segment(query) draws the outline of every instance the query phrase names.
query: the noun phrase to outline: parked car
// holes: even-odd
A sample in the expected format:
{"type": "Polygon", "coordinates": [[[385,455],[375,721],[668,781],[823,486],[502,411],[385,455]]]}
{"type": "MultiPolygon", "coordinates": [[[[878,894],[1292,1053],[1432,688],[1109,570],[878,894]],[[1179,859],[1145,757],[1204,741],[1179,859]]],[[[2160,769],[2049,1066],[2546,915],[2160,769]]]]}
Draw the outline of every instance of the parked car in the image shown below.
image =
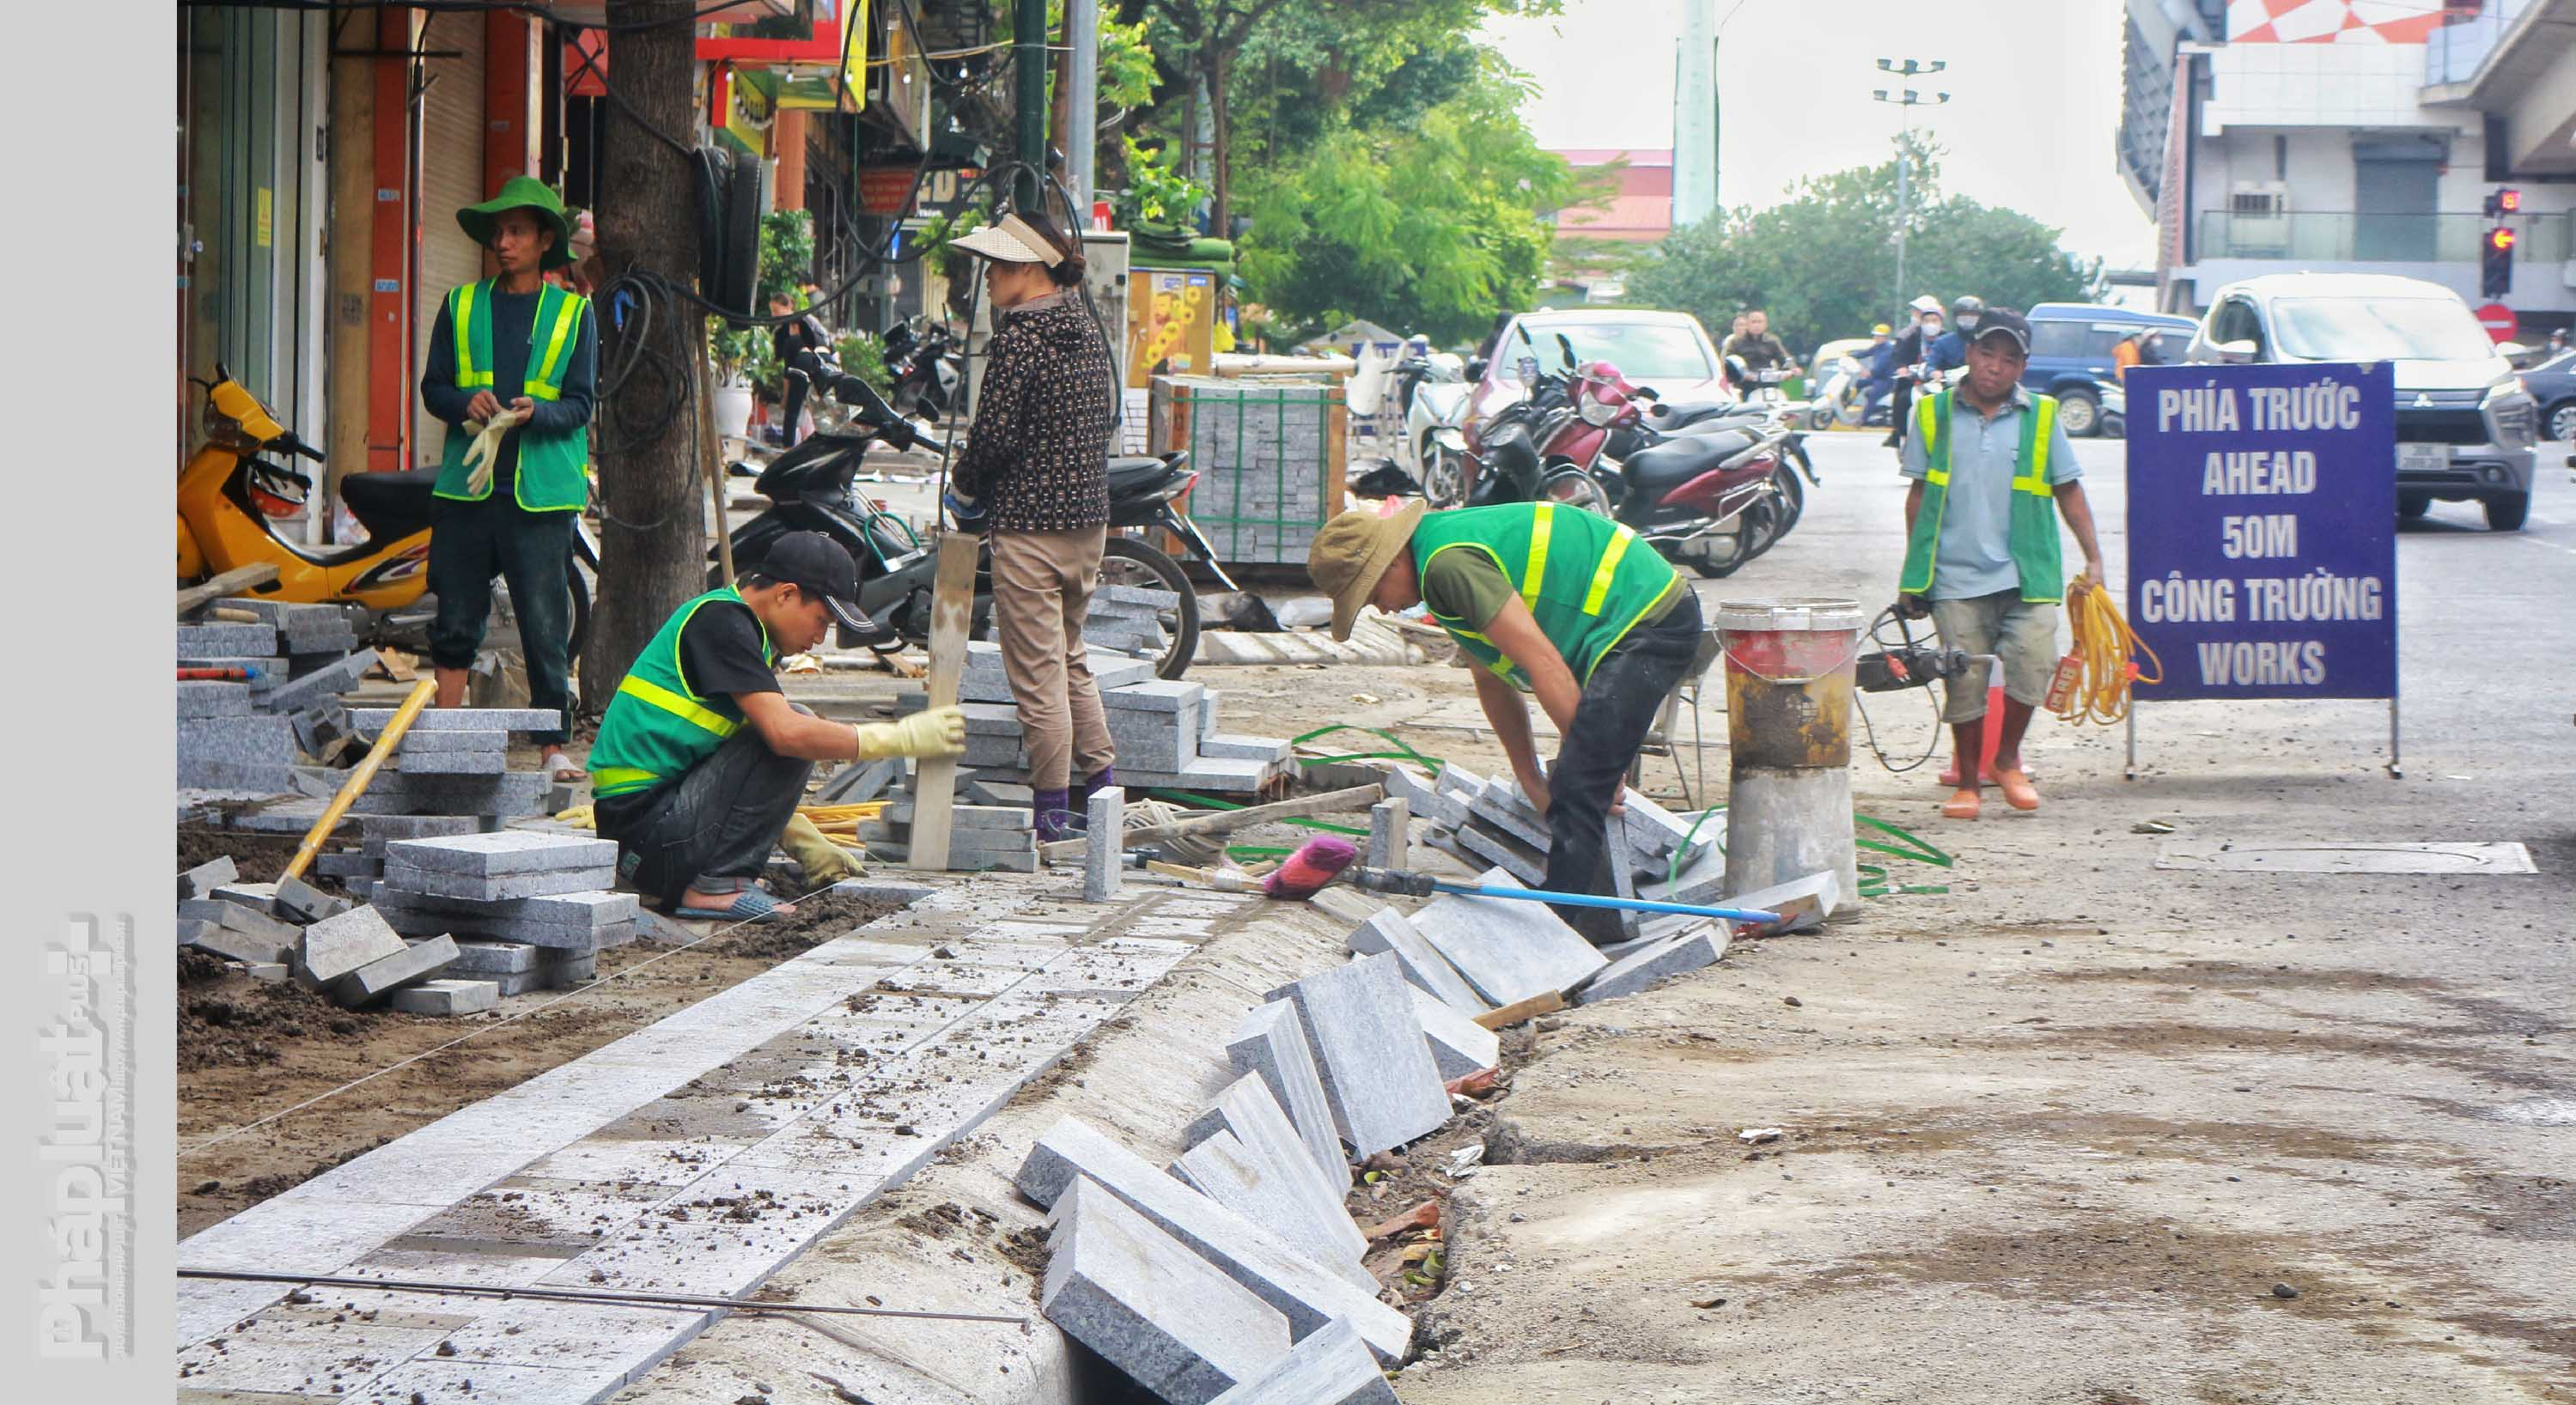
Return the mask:
{"type": "Polygon", "coordinates": [[[2396,392],[2396,471],[2400,517],[2420,517],[2434,500],[2479,502],[2491,530],[2515,531],[2524,525],[2536,472],[2539,408],[2507,359],[2524,348],[2494,342],[2457,294],[2439,284],[2390,275],[2289,273],[2242,280],[2219,288],[2186,358],[2201,363],[2393,362],[2396,392]]]}
{"type": "Polygon", "coordinates": [[[2554,441],[2576,441],[2576,349],[2547,359],[2521,373],[2525,388],[2540,408],[2540,421],[2544,437],[2554,441]]]}
{"type": "Polygon", "coordinates": [[[1724,382],[1716,346],[1696,317],[1681,312],[1604,308],[1524,312],[1505,327],[1488,364],[1477,381],[1467,413],[1469,442],[1478,443],[1482,423],[1526,394],[1518,369],[1523,358],[1535,358],[1542,368],[1558,366],[1564,354],[1555,338],[1565,336],[1576,364],[1605,361],[1615,365],[1630,384],[1652,388],[1663,402],[1676,404],[1736,397],[1724,382]]]}
{"type": "Polygon", "coordinates": [[[2025,314],[2032,330],[2032,346],[2022,382],[2028,391],[2049,393],[2060,400],[2060,421],[2070,435],[2078,437],[2102,433],[2103,397],[2097,382],[2117,382],[2113,350],[2122,339],[2147,329],[2164,331],[2162,353],[2167,361],[2178,360],[2197,327],[2193,319],[2105,305],[2042,302],[2025,314]]]}

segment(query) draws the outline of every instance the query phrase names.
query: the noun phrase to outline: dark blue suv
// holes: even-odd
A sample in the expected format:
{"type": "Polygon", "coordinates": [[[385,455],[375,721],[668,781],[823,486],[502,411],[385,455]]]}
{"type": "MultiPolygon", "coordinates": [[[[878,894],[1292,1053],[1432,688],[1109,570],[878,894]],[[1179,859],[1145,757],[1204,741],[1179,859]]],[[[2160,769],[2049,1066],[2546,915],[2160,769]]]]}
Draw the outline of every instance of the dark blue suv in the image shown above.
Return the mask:
{"type": "Polygon", "coordinates": [[[2071,436],[2095,435],[2105,427],[2100,382],[2117,383],[2112,349],[2124,338],[2150,327],[2163,332],[2161,355],[2166,363],[2180,362],[2199,325],[2192,319],[2104,305],[2042,302],[2024,314],[2032,330],[2031,352],[2021,384],[2028,390],[2056,395],[2060,402],[2060,422],[2071,436]]]}

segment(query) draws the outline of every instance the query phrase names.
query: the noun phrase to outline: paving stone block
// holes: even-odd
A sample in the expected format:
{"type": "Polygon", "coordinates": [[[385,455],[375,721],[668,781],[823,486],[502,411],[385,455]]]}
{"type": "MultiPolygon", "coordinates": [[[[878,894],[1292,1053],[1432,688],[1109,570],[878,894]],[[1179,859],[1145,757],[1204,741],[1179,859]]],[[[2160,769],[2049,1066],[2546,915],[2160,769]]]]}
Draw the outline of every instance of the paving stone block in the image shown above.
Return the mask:
{"type": "Polygon", "coordinates": [[[279,685],[267,698],[267,706],[276,711],[294,710],[328,699],[333,699],[357,687],[377,658],[374,649],[362,649],[308,670],[279,685]]]}
{"type": "Polygon", "coordinates": [[[1756,935],[1771,935],[1808,930],[1820,926],[1841,904],[1857,899],[1842,893],[1837,874],[1828,871],[1751,892],[1726,896],[1718,905],[1745,910],[1771,911],[1785,919],[1779,924],[1754,930],[1756,935]]]}
{"type": "Polygon", "coordinates": [[[236,863],[230,855],[223,855],[177,875],[177,898],[181,901],[208,898],[217,887],[238,881],[239,875],[236,863]]]}
{"type": "Polygon", "coordinates": [[[1078,1178],[1087,1177],[1286,1316],[1291,1336],[1302,1337],[1338,1317],[1348,1320],[1380,1360],[1400,1361],[1411,1339],[1411,1320],[1364,1290],[1304,1256],[1266,1230],[1187,1188],[1079,1119],[1067,1117],[1043,1135],[1013,1179],[1018,1189],[1039,1205],[1052,1207],[1078,1178]]]}
{"type": "Polygon", "coordinates": [[[1367,1240],[1340,1205],[1319,1205],[1313,1196],[1302,1147],[1292,1143],[1288,1150],[1294,1165],[1273,1164],[1228,1132],[1220,1130],[1201,1140],[1169,1165],[1168,1174],[1259,1226],[1356,1285],[1373,1292],[1377,1285],[1360,1264],[1367,1240]]]}
{"type": "Polygon", "coordinates": [[[182,947],[196,945],[198,937],[211,935],[225,930],[220,923],[203,919],[180,916],[175,923],[176,945],[182,947]]]}
{"type": "Polygon", "coordinates": [[[1440,1078],[1447,1082],[1499,1065],[1499,1035],[1475,1023],[1471,1018],[1414,985],[1406,987],[1414,1013],[1428,1040],[1440,1078]]]}
{"type": "Polygon", "coordinates": [[[492,1010],[497,1004],[500,992],[497,983],[483,980],[452,979],[430,979],[392,992],[388,1002],[391,1008],[402,1013],[433,1016],[456,1016],[492,1010]]]}
{"type": "Polygon", "coordinates": [[[1176,771],[1169,772],[1129,766],[1122,760],[1119,768],[1122,781],[1135,786],[1240,792],[1258,790],[1273,776],[1273,768],[1265,762],[1241,758],[1215,758],[1200,756],[1176,771]]]}
{"type": "Polygon", "coordinates": [[[478,877],[583,869],[616,864],[619,849],[614,842],[589,836],[516,829],[487,833],[407,839],[388,843],[387,863],[431,871],[478,877]]]}
{"type": "MultiPolygon", "coordinates": [[[[1007,835],[1014,832],[1033,830],[1034,818],[1031,809],[969,804],[951,806],[951,831],[987,831],[1007,835]]],[[[884,820],[892,824],[910,825],[914,812],[913,802],[906,800],[891,804],[882,812],[884,820]]]]}
{"type": "Polygon", "coordinates": [[[183,719],[249,715],[251,711],[251,690],[246,684],[209,680],[183,680],[176,683],[177,717],[183,719]]]}
{"type": "MultiPolygon", "coordinates": [[[[1193,1143],[1223,1132],[1233,1135],[1251,1154],[1293,1176],[1300,1192],[1320,1217],[1327,1212],[1348,1221],[1344,1206],[1351,1187],[1351,1170],[1336,1151],[1330,1167],[1317,1166],[1311,1148],[1258,1074],[1246,1073],[1221,1089],[1208,1108],[1189,1124],[1184,1136],[1193,1143]]],[[[1365,1251],[1364,1237],[1359,1252],[1365,1251]]]]}
{"type": "Polygon", "coordinates": [[[642,910],[636,894],[609,890],[591,890],[504,900],[488,901],[389,891],[380,906],[404,908],[415,911],[550,926],[597,929],[634,921],[642,910]]]}
{"type": "Polygon", "coordinates": [[[276,915],[277,882],[250,882],[237,879],[216,886],[210,895],[216,900],[241,906],[265,915],[276,915]]]}
{"type": "Polygon", "coordinates": [[[1292,1003],[1280,999],[1250,1010],[1226,1045],[1230,1063],[1236,1072],[1258,1076],[1293,1127],[1325,1180],[1347,1189],[1350,1179],[1349,1162],[1343,1154],[1327,1097],[1301,1022],[1292,1003]]]}
{"type": "Polygon", "coordinates": [[[372,906],[362,906],[304,928],[292,965],[299,982],[319,990],[372,963],[408,950],[408,946],[372,906]]]}
{"type": "MultiPolygon", "coordinates": [[[[375,905],[395,931],[409,937],[428,937],[444,934],[558,950],[586,952],[607,944],[602,937],[618,928],[565,925],[495,917],[420,910],[397,905],[403,895],[386,888],[376,894],[375,905]]],[[[631,926],[624,929],[631,941],[631,926]]]]}
{"type": "Polygon", "coordinates": [[[244,963],[244,973],[252,979],[271,984],[283,984],[291,978],[291,966],[283,961],[264,963],[244,963]]]}
{"type": "Polygon", "coordinates": [[[1278,1358],[1216,1398],[1212,1405],[1400,1405],[1395,1391],[1363,1341],[1346,1323],[1334,1322],[1304,1338],[1278,1358]]]}
{"type": "Polygon", "coordinates": [[[1052,1323],[1161,1399],[1183,1405],[1204,1405],[1289,1351],[1288,1318],[1093,1181],[1077,1180],[1058,1201],[1051,1220],[1049,1265],[1040,1290],[1041,1312],[1052,1323]]]}
{"type": "Polygon", "coordinates": [[[1112,786],[1094,792],[1088,797],[1084,895],[1087,901],[1101,902],[1119,899],[1122,887],[1125,793],[1124,786],[1112,786]]]}
{"type": "Polygon", "coordinates": [[[877,798],[903,778],[905,771],[903,758],[888,757],[844,766],[825,782],[817,794],[817,804],[860,804],[877,798]]]}
{"type": "Polygon", "coordinates": [[[1537,886],[1544,882],[1546,849],[1529,845],[1516,836],[1489,828],[1481,819],[1454,831],[1454,842],[1474,860],[1490,864],[1524,886],[1537,886]]]}
{"type": "Polygon", "coordinates": [[[1040,861],[1034,847],[1024,851],[1007,851],[976,849],[961,849],[952,842],[948,866],[950,871],[968,873],[1003,871],[1033,874],[1039,870],[1040,861]]]}
{"type": "Polygon", "coordinates": [[[183,657],[217,655],[240,656],[268,655],[277,652],[277,630],[264,624],[212,623],[208,624],[184,624],[176,627],[176,652],[183,657]]]}
{"type": "MultiPolygon", "coordinates": [[[[421,711],[406,730],[406,737],[415,731],[444,730],[524,732],[556,731],[562,724],[561,714],[547,709],[431,708],[421,711]]],[[[397,708],[360,708],[351,710],[353,723],[364,736],[373,737],[390,721],[397,708]]]]}
{"type": "Polygon", "coordinates": [[[1664,937],[1642,939],[1643,944],[1612,961],[1577,992],[1575,1002],[1580,1005],[1635,994],[1663,980],[1714,964],[1725,951],[1725,925],[1704,919],[1702,927],[1664,937]]]}
{"type": "Polygon", "coordinates": [[[492,976],[533,972],[536,968],[537,948],[530,944],[500,941],[457,939],[455,943],[457,955],[449,970],[451,974],[461,976],[492,976]]]}
{"type": "Polygon", "coordinates": [[[1293,760],[1293,746],[1287,740],[1238,734],[1208,732],[1204,730],[1195,747],[1200,758],[1261,761],[1273,765],[1287,765],[1293,760]]]}
{"type": "Polygon", "coordinates": [[[1174,714],[1195,710],[1205,694],[1204,685],[1184,680],[1169,680],[1157,678],[1113,688],[1104,687],[1100,692],[1104,708],[1112,711],[1133,710],[1174,714]]]}
{"type": "Polygon", "coordinates": [[[347,911],[354,905],[344,899],[326,894],[296,878],[282,876],[276,884],[273,902],[274,910],[286,919],[301,923],[318,921],[347,911]]]}
{"type": "Polygon", "coordinates": [[[244,797],[293,795],[296,791],[292,766],[280,763],[247,764],[182,758],[177,765],[174,778],[179,789],[216,791],[244,797]]]}
{"type": "Polygon", "coordinates": [[[1443,765],[1435,781],[1439,793],[1451,795],[1470,805],[1487,784],[1485,778],[1462,766],[1450,763],[1443,765]]]}
{"type": "Polygon", "coordinates": [[[402,756],[447,752],[507,752],[509,745],[509,733],[495,729],[478,730],[448,730],[408,731],[397,745],[396,754],[402,756]]]}
{"type": "Polygon", "coordinates": [[[177,667],[199,669],[240,669],[248,675],[246,680],[203,680],[238,682],[249,688],[256,708],[266,695],[286,680],[288,662],[281,656],[182,656],[176,660],[177,667]]]}
{"type": "Polygon", "coordinates": [[[381,855],[384,845],[393,840],[469,834],[481,832],[480,821],[471,815],[422,815],[368,814],[357,817],[361,838],[369,844],[368,852],[381,855]]]}
{"type": "Polygon", "coordinates": [[[1366,862],[1370,867],[1400,869],[1409,868],[1410,834],[1410,812],[1406,801],[1399,797],[1390,797],[1371,806],[1366,862]]]}
{"type": "Polygon", "coordinates": [[[388,888],[431,896],[492,901],[603,890],[613,887],[617,877],[613,861],[593,867],[481,876],[421,869],[402,861],[389,849],[383,881],[388,888]]]}
{"type": "Polygon", "coordinates": [[[433,752],[398,756],[391,761],[394,772],[416,776],[497,776],[509,770],[507,754],[499,752],[433,752]]]}
{"type": "Polygon", "coordinates": [[[181,762],[200,761],[249,766],[292,764],[297,754],[291,721],[283,717],[252,715],[179,720],[176,726],[176,753],[181,762]]]}
{"type": "Polygon", "coordinates": [[[1469,1017],[1495,1008],[1478,995],[1403,914],[1388,906],[1371,915],[1350,933],[1345,944],[1357,956],[1393,952],[1408,982],[1469,1017]]]}
{"type": "MultiPolygon", "coordinates": [[[[1411,922],[1483,997],[1500,1007],[1544,993],[1570,990],[1608,963],[1600,953],[1542,903],[1513,899],[1442,895],[1415,912],[1411,922]]],[[[1511,876],[1498,869],[1483,873],[1476,882],[1485,886],[1514,886],[1511,876]]]]}
{"type": "Polygon", "coordinates": [[[1449,1119],[1450,1105],[1426,1039],[1411,1013],[1398,960],[1391,953],[1361,958],[1273,990],[1270,997],[1290,999],[1298,1009],[1340,1136],[1359,1158],[1403,1144],[1438,1128],[1449,1119]]]}
{"type": "Polygon", "coordinates": [[[181,924],[194,930],[183,935],[182,943],[228,959],[249,964],[271,964],[281,962],[292,949],[292,944],[267,937],[254,935],[216,924],[193,920],[181,924]]]}
{"type": "MultiPolygon", "coordinates": [[[[509,818],[540,813],[552,787],[543,773],[511,771],[491,776],[406,775],[398,771],[380,774],[370,788],[350,806],[355,814],[407,814],[509,818]]],[[[497,829],[498,824],[478,824],[477,829],[497,829]]]]}
{"type": "Polygon", "coordinates": [[[243,935],[284,946],[294,946],[303,932],[296,925],[279,920],[262,907],[224,899],[206,899],[181,903],[178,910],[181,917],[207,921],[243,935]]]}

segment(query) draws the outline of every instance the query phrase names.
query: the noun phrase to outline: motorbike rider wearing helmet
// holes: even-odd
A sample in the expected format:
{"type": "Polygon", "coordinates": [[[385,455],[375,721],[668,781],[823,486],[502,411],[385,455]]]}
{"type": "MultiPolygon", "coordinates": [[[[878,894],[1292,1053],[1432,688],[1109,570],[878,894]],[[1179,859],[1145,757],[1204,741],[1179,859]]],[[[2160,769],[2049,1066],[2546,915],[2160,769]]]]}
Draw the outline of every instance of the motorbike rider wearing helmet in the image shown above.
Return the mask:
{"type": "Polygon", "coordinates": [[[1926,354],[1927,380],[1965,366],[1967,349],[1976,336],[1985,312],[1984,300],[1974,295],[1964,295],[1951,304],[1950,329],[1933,340],[1926,354]]]}
{"type": "Polygon", "coordinates": [[[1913,322],[1894,341],[1895,350],[1889,360],[1890,374],[1895,377],[1889,434],[1883,443],[1890,448],[1900,447],[1911,418],[1910,409],[1918,371],[1925,360],[1930,343],[1943,332],[1941,303],[1929,294],[1918,297],[1909,304],[1913,322]]]}
{"type": "MultiPolygon", "coordinates": [[[[1794,358],[1780,338],[1769,331],[1766,310],[1752,309],[1743,314],[1743,328],[1729,337],[1721,349],[1721,359],[1741,358],[1749,371],[1760,371],[1793,365],[1794,358]]],[[[1737,387],[1740,393],[1746,387],[1737,387]]]]}

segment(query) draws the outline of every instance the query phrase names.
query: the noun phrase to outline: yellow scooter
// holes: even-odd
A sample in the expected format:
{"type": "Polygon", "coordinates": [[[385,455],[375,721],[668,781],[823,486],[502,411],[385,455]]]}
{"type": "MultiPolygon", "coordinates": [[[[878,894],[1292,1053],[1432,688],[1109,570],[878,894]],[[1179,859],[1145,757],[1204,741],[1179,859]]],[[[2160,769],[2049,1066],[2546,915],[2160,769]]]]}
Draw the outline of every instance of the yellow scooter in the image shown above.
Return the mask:
{"type": "MultiPolygon", "coordinates": [[[[176,497],[176,579],[180,587],[251,563],[274,563],[279,578],[253,592],[261,598],[297,603],[359,604],[371,613],[366,639],[422,653],[436,600],[425,591],[435,469],[345,475],[340,496],[368,534],[365,540],[344,546],[314,547],[286,540],[275,528],[277,515],[299,515],[313,484],[308,476],[262,456],[273,453],[322,461],[322,453],[279,424],[264,405],[218,365],[214,381],[195,381],[206,393],[204,443],[181,470],[176,497]]],[[[572,609],[571,653],[577,659],[589,624],[590,596],[582,565],[597,571],[598,553],[585,524],[576,521],[575,557],[568,570],[572,609]]]]}

